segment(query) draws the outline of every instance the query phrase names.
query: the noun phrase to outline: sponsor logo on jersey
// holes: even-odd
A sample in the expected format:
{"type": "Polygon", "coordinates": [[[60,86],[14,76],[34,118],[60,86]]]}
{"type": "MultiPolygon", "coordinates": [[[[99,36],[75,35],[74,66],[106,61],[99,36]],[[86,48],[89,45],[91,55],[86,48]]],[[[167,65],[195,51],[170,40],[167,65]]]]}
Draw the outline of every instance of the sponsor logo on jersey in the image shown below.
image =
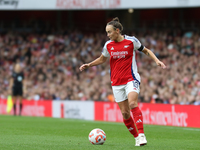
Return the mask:
{"type": "Polygon", "coordinates": [[[125,57],[128,53],[128,51],[119,51],[115,52],[111,52],[111,56],[113,56],[113,59],[121,58],[125,58],[125,57]]]}
{"type": "Polygon", "coordinates": [[[127,55],[128,53],[128,51],[124,51],[118,52],[119,51],[115,52],[111,52],[111,53],[112,56],[117,55],[115,56],[123,55],[127,55]]]}

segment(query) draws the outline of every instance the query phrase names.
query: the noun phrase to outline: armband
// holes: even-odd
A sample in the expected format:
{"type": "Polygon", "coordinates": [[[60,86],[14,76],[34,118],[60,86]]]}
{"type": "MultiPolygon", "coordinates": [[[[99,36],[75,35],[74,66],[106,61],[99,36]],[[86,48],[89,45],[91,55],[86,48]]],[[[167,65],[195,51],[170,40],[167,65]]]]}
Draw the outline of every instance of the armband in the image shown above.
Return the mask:
{"type": "Polygon", "coordinates": [[[141,51],[145,48],[144,47],[142,44],[141,47],[137,50],[141,51]]]}

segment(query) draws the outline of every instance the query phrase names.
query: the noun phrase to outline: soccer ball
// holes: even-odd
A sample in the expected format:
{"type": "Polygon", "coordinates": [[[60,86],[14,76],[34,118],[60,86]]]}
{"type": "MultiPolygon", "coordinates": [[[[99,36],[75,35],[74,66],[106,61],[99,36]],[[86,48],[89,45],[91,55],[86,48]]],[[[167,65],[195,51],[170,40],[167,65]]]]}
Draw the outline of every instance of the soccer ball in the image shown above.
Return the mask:
{"type": "Polygon", "coordinates": [[[90,132],[88,137],[91,144],[92,143],[94,145],[100,145],[104,144],[104,143],[106,139],[106,135],[104,131],[101,129],[98,128],[94,129],[90,132]]]}

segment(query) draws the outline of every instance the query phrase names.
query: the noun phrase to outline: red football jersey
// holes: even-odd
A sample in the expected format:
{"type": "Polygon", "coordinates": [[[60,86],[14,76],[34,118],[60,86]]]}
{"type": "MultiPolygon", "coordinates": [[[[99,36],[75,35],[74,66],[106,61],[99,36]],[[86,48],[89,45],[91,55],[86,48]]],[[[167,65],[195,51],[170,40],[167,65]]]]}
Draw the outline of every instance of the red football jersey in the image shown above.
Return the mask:
{"type": "Polygon", "coordinates": [[[124,40],[120,42],[111,41],[111,40],[106,42],[103,48],[102,54],[106,57],[110,57],[110,68],[111,82],[112,86],[123,85],[130,81],[136,80],[137,81],[140,83],[140,76],[137,71],[137,67],[135,55],[135,50],[138,50],[142,46],[139,40],[133,36],[132,37],[130,36],[125,35],[124,38],[124,40]]]}

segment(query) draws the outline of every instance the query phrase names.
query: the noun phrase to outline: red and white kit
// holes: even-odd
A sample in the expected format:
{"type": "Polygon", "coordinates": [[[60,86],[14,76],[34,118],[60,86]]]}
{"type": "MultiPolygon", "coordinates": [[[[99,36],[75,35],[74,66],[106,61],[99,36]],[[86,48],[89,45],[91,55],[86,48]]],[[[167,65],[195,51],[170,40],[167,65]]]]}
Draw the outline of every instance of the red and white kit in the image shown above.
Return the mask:
{"type": "Polygon", "coordinates": [[[106,42],[103,48],[102,54],[106,57],[110,57],[111,84],[112,84],[113,91],[116,102],[122,101],[126,99],[129,92],[132,91],[139,93],[140,75],[138,74],[136,60],[136,56],[135,58],[136,52],[134,51],[138,50],[142,51],[144,47],[143,47],[138,39],[133,36],[129,36],[125,35],[123,41],[119,42],[111,41],[111,40],[106,42]],[[119,93],[119,89],[123,89],[123,93],[119,93]],[[126,84],[131,81],[131,84],[126,84]]]}

